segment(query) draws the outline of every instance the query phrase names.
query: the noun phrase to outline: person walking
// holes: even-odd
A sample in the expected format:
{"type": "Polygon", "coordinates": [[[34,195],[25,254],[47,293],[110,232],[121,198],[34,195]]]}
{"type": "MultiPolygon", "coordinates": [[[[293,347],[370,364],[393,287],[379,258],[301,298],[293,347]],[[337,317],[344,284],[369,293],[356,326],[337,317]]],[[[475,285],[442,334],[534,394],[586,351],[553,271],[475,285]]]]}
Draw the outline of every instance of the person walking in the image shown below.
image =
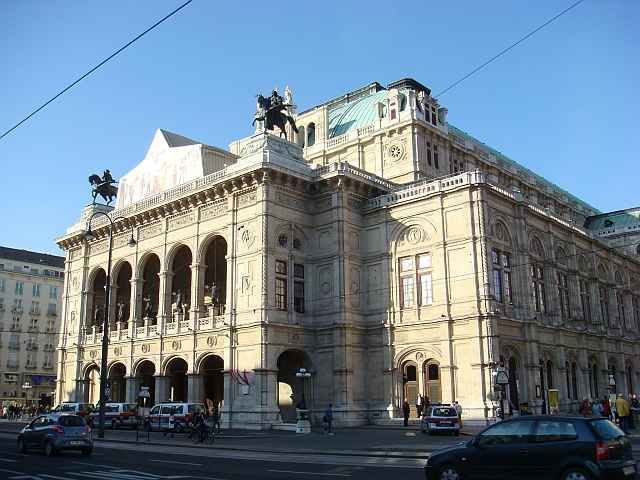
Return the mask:
{"type": "Polygon", "coordinates": [[[408,425],[409,418],[410,414],[410,405],[407,399],[405,398],[402,408],[403,412],[404,422],[404,426],[407,427],[408,425]]]}
{"type": "Polygon", "coordinates": [[[581,403],[579,409],[579,414],[582,416],[586,417],[590,415],[591,413],[591,409],[590,409],[588,400],[585,397],[581,403]]]}
{"type": "Polygon", "coordinates": [[[423,396],[420,394],[418,394],[416,400],[416,406],[417,416],[419,419],[423,416],[422,415],[424,400],[423,396]]]}
{"type": "Polygon", "coordinates": [[[627,434],[629,430],[628,419],[630,412],[629,402],[624,398],[622,394],[618,394],[615,404],[616,406],[616,410],[619,420],[619,425],[622,430],[627,434]]]}
{"type": "Polygon", "coordinates": [[[462,418],[461,420],[462,408],[461,406],[456,399],[454,401],[453,405],[457,413],[460,427],[462,427],[462,418]]]}
{"type": "Polygon", "coordinates": [[[601,404],[602,406],[602,411],[601,415],[605,417],[606,418],[611,419],[611,414],[612,414],[611,410],[611,406],[608,398],[606,397],[605,396],[601,404]]]}
{"type": "Polygon", "coordinates": [[[326,410],[325,410],[323,418],[323,425],[324,433],[326,433],[330,435],[333,435],[332,428],[333,417],[332,404],[330,403],[326,410]]]}
{"type": "Polygon", "coordinates": [[[591,415],[595,417],[599,417],[603,416],[603,409],[602,404],[597,400],[599,399],[596,399],[592,402],[591,407],[591,415]]]}

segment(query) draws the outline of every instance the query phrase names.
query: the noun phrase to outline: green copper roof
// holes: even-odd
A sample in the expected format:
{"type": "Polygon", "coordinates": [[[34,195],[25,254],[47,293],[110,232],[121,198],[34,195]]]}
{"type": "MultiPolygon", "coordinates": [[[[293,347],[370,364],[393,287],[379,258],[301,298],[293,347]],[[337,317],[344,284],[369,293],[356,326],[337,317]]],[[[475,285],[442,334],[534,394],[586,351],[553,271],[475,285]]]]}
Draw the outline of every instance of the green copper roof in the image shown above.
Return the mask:
{"type": "Polygon", "coordinates": [[[377,113],[376,104],[384,100],[388,92],[387,90],[381,90],[370,95],[349,103],[343,104],[335,108],[329,110],[329,137],[335,137],[346,133],[353,128],[359,128],[373,123],[377,118],[377,113]]]}
{"type": "Polygon", "coordinates": [[[615,229],[617,233],[625,229],[630,230],[634,230],[640,227],[640,208],[635,208],[633,209],[629,209],[607,213],[591,217],[586,222],[585,227],[591,230],[597,231],[611,229],[615,229]]]}
{"type": "Polygon", "coordinates": [[[460,129],[449,123],[448,126],[450,132],[471,140],[472,142],[480,145],[495,156],[499,160],[508,165],[513,166],[521,171],[525,172],[532,177],[536,179],[538,183],[549,185],[554,189],[563,193],[570,199],[585,208],[594,212],[599,213],[599,210],[551,182],[515,161],[506,156],[500,152],[487,145],[460,129]]]}

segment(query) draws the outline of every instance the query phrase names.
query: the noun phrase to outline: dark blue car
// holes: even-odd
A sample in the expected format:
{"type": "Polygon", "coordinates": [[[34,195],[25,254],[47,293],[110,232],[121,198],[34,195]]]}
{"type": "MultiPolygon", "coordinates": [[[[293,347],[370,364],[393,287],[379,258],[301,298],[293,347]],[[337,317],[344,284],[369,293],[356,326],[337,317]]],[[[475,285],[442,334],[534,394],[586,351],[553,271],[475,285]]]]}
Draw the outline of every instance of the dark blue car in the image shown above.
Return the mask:
{"type": "Polygon", "coordinates": [[[547,480],[593,480],[636,479],[637,472],[636,463],[633,459],[631,442],[615,424],[604,418],[594,418],[555,416],[524,416],[503,421],[489,427],[469,441],[434,452],[429,458],[425,467],[427,480],[484,480],[488,479],[547,480]]]}

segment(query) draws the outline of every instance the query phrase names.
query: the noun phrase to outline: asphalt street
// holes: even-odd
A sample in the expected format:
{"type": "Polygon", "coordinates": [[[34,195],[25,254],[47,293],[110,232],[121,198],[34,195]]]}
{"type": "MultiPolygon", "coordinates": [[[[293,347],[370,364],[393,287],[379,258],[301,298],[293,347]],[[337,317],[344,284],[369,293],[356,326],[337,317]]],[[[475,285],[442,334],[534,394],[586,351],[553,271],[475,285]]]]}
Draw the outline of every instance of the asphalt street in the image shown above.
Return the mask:
{"type": "Polygon", "coordinates": [[[206,480],[265,479],[333,478],[358,479],[385,479],[392,475],[408,480],[425,478],[422,469],[423,461],[398,459],[374,459],[370,465],[368,459],[362,458],[349,462],[346,458],[339,459],[329,456],[322,457],[315,460],[311,458],[300,459],[281,455],[266,459],[237,458],[231,453],[163,446],[141,446],[120,444],[116,447],[97,444],[93,456],[87,457],[75,452],[64,452],[48,459],[40,452],[29,452],[25,456],[16,452],[15,439],[4,433],[0,438],[0,478],[11,480],[80,480],[85,479],[124,480],[199,479],[206,480]]]}

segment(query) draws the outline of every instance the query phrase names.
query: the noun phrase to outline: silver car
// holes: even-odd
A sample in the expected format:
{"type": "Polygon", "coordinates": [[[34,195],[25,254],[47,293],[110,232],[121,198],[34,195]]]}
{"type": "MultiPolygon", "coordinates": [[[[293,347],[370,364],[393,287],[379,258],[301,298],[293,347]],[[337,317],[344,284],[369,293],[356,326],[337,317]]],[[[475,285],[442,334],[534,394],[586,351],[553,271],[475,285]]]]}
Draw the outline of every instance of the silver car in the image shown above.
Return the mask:
{"type": "Polygon", "coordinates": [[[459,435],[461,425],[460,424],[460,419],[455,407],[447,405],[436,405],[428,408],[421,420],[421,428],[422,432],[431,434],[437,432],[449,432],[455,435],[459,435]]]}
{"type": "Polygon", "coordinates": [[[29,448],[37,448],[43,450],[46,456],[51,456],[62,450],[79,450],[85,455],[91,455],[93,448],[93,442],[90,428],[81,416],[66,414],[50,414],[37,417],[20,431],[17,441],[17,449],[24,454],[29,448]]]}

